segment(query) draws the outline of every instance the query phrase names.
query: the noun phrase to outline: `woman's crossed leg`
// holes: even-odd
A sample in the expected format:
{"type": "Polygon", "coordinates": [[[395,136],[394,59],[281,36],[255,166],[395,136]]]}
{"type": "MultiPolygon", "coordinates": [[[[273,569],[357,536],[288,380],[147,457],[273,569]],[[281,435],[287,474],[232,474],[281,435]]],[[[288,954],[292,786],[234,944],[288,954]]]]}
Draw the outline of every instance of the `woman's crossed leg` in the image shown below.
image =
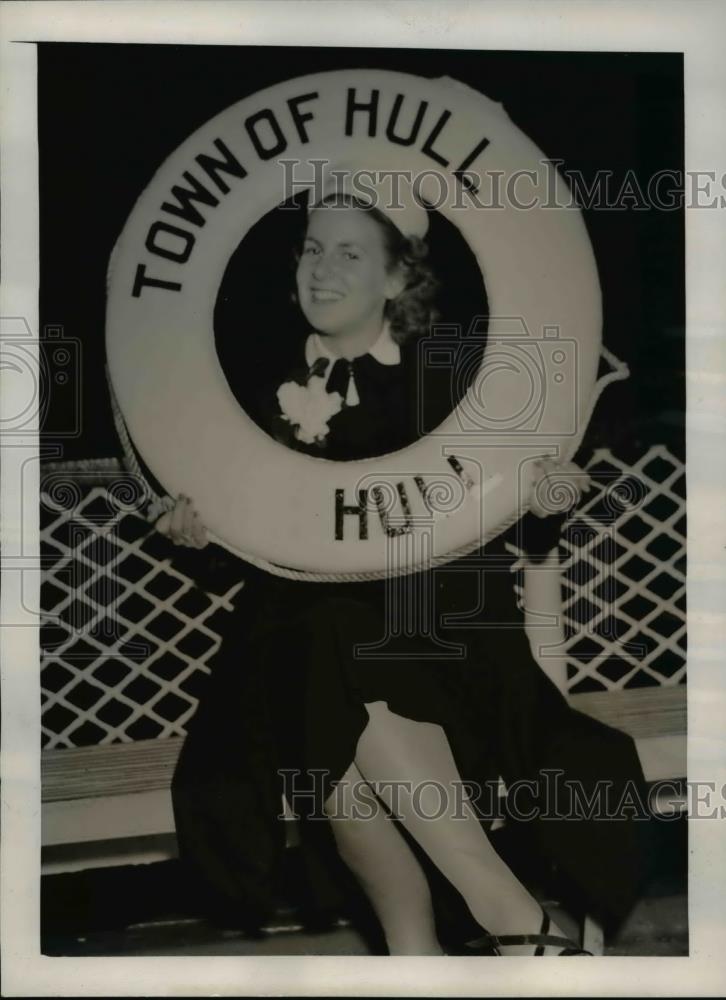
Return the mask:
{"type": "MultiPolygon", "coordinates": [[[[326,811],[333,819],[332,826],[338,850],[366,891],[382,924],[391,954],[442,954],[434,932],[433,910],[427,880],[415,856],[380,804],[369,814],[356,816],[350,790],[354,781],[367,782],[374,793],[399,820],[464,899],[477,922],[495,936],[539,933],[543,910],[493,848],[463,790],[463,784],[443,728],[436,724],[413,721],[391,712],[384,701],[368,703],[369,722],[359,741],[354,763],[326,802],[326,811]],[[459,808],[442,808],[442,795],[449,804],[456,803],[459,808]]],[[[501,947],[502,954],[533,955],[533,945],[501,947]]],[[[545,954],[559,954],[559,948],[546,948],[545,954]]],[[[562,936],[562,931],[553,923],[551,932],[562,936]]]]}

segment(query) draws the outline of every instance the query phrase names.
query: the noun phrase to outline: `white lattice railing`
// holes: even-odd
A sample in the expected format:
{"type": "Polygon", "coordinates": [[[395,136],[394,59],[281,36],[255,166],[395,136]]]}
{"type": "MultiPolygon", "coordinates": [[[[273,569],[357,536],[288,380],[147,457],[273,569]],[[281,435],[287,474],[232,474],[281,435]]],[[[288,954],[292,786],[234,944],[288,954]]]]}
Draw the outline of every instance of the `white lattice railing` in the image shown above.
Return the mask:
{"type": "Polygon", "coordinates": [[[599,487],[579,507],[563,531],[563,605],[568,637],[566,644],[570,692],[677,684],[686,679],[686,541],[684,465],[663,446],[652,447],[634,464],[626,465],[604,448],[596,452],[587,469],[599,487]]]}
{"type": "MultiPolygon", "coordinates": [[[[142,485],[113,460],[46,468],[41,485],[41,542],[44,573],[42,592],[42,730],[45,749],[103,744],[179,736],[196,708],[200,683],[219,644],[220,620],[229,613],[242,581],[233,584],[222,597],[202,592],[166,558],[166,544],[140,515],[145,501],[142,485]]],[[[587,468],[597,485],[568,520],[562,538],[564,608],[569,688],[573,693],[680,684],[685,678],[685,485],[683,464],[662,446],[654,446],[634,464],[625,464],[605,449],[597,452],[587,468]]]]}
{"type": "Polygon", "coordinates": [[[221,597],[201,591],[163,555],[164,543],[139,514],[145,498],[139,482],[110,463],[105,470],[49,471],[41,483],[41,548],[45,571],[41,597],[45,619],[42,629],[42,734],[46,749],[184,735],[184,726],[196,709],[200,675],[209,672],[208,662],[219,647],[219,615],[230,613],[232,599],[243,583],[236,583],[221,597]]]}

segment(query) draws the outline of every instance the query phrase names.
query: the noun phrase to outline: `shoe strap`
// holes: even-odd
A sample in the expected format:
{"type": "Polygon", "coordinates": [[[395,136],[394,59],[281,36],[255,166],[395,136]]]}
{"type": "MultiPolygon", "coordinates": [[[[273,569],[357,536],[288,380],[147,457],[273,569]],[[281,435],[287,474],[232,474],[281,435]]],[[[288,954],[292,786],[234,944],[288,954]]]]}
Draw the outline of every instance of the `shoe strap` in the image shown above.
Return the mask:
{"type": "Polygon", "coordinates": [[[543,919],[539,934],[494,936],[492,943],[494,947],[502,946],[535,945],[535,957],[545,956],[544,950],[546,946],[563,948],[559,955],[590,955],[591,953],[580,948],[570,939],[563,936],[549,934],[551,922],[548,914],[543,910],[543,919]]]}
{"type": "Polygon", "coordinates": [[[534,945],[539,946],[536,953],[543,954],[538,950],[547,946],[553,947],[558,946],[569,951],[578,950],[576,946],[572,940],[563,936],[540,934],[532,934],[528,935],[515,935],[499,936],[494,939],[494,943],[501,946],[534,945]]]}
{"type": "Polygon", "coordinates": [[[475,951],[486,949],[490,949],[494,955],[500,955],[498,947],[498,939],[494,936],[490,934],[486,934],[476,939],[466,942],[465,947],[470,950],[475,951]]]}

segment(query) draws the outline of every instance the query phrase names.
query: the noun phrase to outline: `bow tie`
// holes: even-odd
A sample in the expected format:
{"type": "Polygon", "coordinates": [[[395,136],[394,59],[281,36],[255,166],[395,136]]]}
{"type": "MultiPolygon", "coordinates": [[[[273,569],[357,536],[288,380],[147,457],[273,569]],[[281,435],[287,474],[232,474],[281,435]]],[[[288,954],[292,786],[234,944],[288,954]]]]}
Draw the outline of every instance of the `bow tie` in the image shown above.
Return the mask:
{"type": "Polygon", "coordinates": [[[358,382],[362,384],[371,377],[375,377],[385,372],[386,366],[377,361],[372,355],[366,354],[351,360],[337,359],[332,365],[332,369],[328,368],[329,362],[325,359],[318,359],[313,366],[312,371],[317,374],[323,374],[330,370],[325,390],[330,393],[338,392],[345,401],[347,406],[356,406],[360,401],[358,390],[358,382]],[[324,369],[321,362],[325,362],[324,369]]]}

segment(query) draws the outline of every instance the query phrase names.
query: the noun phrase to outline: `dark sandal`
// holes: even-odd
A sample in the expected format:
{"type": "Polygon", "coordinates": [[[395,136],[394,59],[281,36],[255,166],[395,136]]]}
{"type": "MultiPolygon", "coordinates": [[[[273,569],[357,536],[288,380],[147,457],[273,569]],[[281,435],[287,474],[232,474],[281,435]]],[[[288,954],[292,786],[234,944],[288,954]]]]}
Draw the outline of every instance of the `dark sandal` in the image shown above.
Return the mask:
{"type": "Polygon", "coordinates": [[[483,948],[493,949],[490,953],[501,956],[500,947],[526,945],[535,945],[534,957],[545,956],[545,947],[563,947],[558,956],[588,956],[593,957],[591,952],[580,948],[570,939],[563,936],[549,934],[551,923],[549,915],[543,911],[543,920],[539,934],[497,936],[489,934],[467,943],[467,947],[473,951],[479,951],[483,948]]]}

